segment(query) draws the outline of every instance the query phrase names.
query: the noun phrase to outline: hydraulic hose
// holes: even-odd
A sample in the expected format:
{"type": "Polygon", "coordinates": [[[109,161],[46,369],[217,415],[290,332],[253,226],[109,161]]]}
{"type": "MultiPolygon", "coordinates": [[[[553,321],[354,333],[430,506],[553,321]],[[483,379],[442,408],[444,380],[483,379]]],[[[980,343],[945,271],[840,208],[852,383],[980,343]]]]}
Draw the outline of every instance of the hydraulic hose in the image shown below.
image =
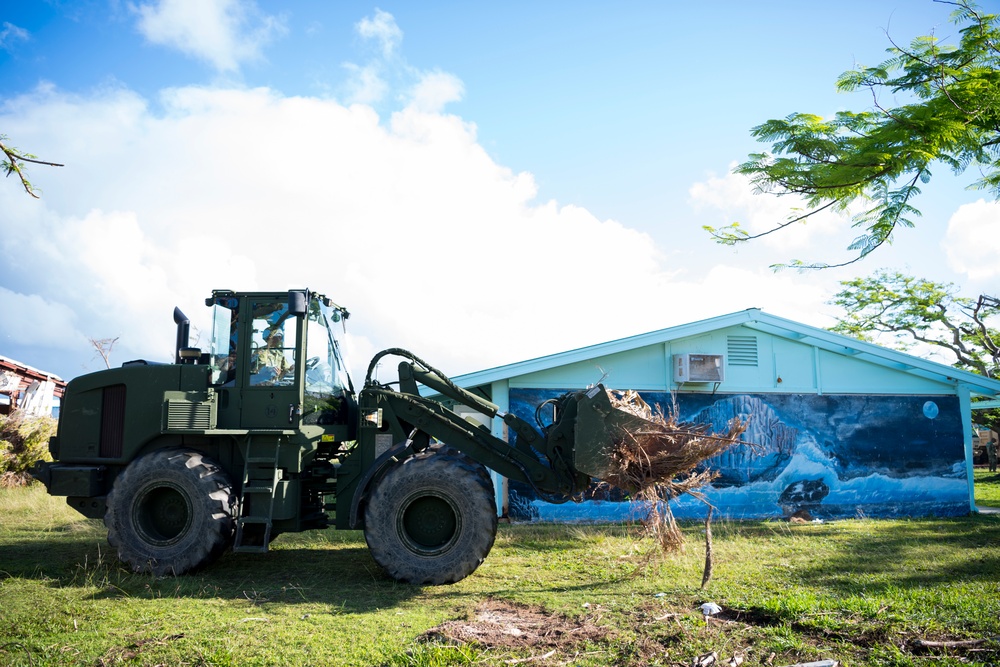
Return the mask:
{"type": "Polygon", "coordinates": [[[377,364],[380,360],[386,356],[398,356],[406,358],[421,366],[427,371],[438,375],[442,382],[457,393],[461,393],[463,390],[451,381],[444,373],[437,369],[407,350],[400,348],[388,348],[376,354],[372,359],[367,370],[364,386],[368,387],[372,385],[372,375],[377,364]]]}

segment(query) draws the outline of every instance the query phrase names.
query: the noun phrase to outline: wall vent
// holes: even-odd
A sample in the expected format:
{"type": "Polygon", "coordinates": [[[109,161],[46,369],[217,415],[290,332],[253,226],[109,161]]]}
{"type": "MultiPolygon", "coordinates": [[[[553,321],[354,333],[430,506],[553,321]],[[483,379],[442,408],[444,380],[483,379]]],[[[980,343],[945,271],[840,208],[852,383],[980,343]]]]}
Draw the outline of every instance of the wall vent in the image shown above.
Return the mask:
{"type": "Polygon", "coordinates": [[[724,382],[725,355],[695,354],[687,354],[673,355],[673,381],[677,383],[704,382],[724,382]]]}
{"type": "Polygon", "coordinates": [[[727,337],[728,366],[733,366],[758,367],[758,355],[757,340],[756,336],[744,336],[732,335],[727,337]]]}

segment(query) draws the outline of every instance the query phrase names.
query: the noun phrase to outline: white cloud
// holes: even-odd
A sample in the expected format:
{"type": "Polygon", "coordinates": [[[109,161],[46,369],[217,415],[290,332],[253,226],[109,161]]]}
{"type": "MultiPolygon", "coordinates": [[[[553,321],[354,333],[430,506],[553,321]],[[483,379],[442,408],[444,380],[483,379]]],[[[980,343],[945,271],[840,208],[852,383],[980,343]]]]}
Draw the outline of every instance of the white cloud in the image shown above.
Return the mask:
{"type": "MultiPolygon", "coordinates": [[[[792,216],[808,213],[801,199],[790,195],[780,196],[755,194],[753,185],[746,176],[735,174],[730,170],[723,178],[710,173],[703,181],[693,184],[689,190],[692,205],[698,210],[716,210],[720,213],[714,227],[724,227],[735,221],[739,221],[742,228],[751,235],[762,234],[784,223],[792,216]]],[[[797,252],[821,246],[846,248],[851,239],[844,234],[850,224],[847,217],[826,211],[811,214],[803,223],[795,223],[777,232],[762,237],[754,242],[776,252],[797,252]],[[835,236],[836,240],[830,246],[830,238],[835,236]]],[[[729,168],[735,167],[735,161],[729,168]]]]}
{"type": "Polygon", "coordinates": [[[423,76],[411,92],[411,106],[420,111],[431,113],[440,112],[446,104],[461,100],[464,93],[464,86],[458,78],[450,74],[442,72],[432,72],[423,76]]]}
{"type": "Polygon", "coordinates": [[[423,71],[410,65],[399,52],[403,34],[391,13],[376,9],[374,16],[364,18],[355,25],[355,31],[365,42],[375,42],[375,54],[364,64],[349,62],[342,65],[349,77],[342,87],[343,98],[350,104],[360,104],[369,105],[389,113],[390,109],[380,108],[385,103],[401,105],[428,113],[439,113],[448,103],[460,100],[464,94],[463,82],[453,75],[439,70],[423,71]],[[396,93],[396,99],[390,99],[390,93],[396,93]]]}
{"type": "Polygon", "coordinates": [[[251,0],[160,0],[151,4],[143,4],[133,8],[139,17],[137,26],[141,34],[152,43],[173,47],[184,53],[206,61],[219,71],[237,71],[242,62],[258,59],[263,46],[287,31],[282,17],[262,13],[251,0]]]}
{"type": "Polygon", "coordinates": [[[375,54],[366,64],[344,63],[343,67],[348,74],[348,79],[343,86],[344,96],[348,103],[370,105],[377,105],[385,100],[391,89],[399,90],[415,84],[405,84],[407,79],[419,79],[421,74],[407,65],[397,54],[397,50],[402,40],[403,34],[390,13],[376,9],[374,17],[366,17],[354,25],[355,32],[366,42],[374,42],[376,46],[375,54]]]}
{"type": "Polygon", "coordinates": [[[9,22],[4,21],[0,30],[0,48],[8,51],[12,51],[16,43],[30,40],[30,35],[28,31],[9,22]]]}
{"type": "Polygon", "coordinates": [[[4,218],[0,260],[8,272],[4,285],[41,258],[49,269],[21,286],[24,297],[11,306],[17,320],[44,319],[42,313],[52,306],[70,311],[89,337],[121,336],[117,354],[122,358],[168,359],[173,333],[170,310],[179,305],[197,325],[206,312],[200,301],[214,288],[282,290],[302,285],[323,291],[352,310],[353,347],[366,353],[377,347],[403,346],[450,372],[467,371],[637,332],[632,314],[669,309],[668,304],[650,306],[650,294],[665,294],[667,279],[658,249],[648,236],[573,206],[534,203],[534,178],[497,165],[476,141],[474,127],[457,118],[408,108],[397,113],[386,127],[367,106],[345,107],[329,100],[283,97],[270,90],[184,88],[165,92],[161,117],[129,91],[113,91],[85,100],[48,90],[16,101],[17,115],[0,116],[0,121],[40,155],[56,151],[67,167],[35,176],[47,189],[42,201],[29,200],[11,188],[0,189],[0,204],[14,216],[4,218]],[[76,142],[82,135],[108,141],[76,142]]]}
{"type": "Polygon", "coordinates": [[[46,301],[42,296],[24,294],[0,287],[0,309],[5,315],[0,321],[0,338],[4,343],[5,347],[13,344],[49,346],[59,348],[87,345],[86,339],[75,327],[75,314],[71,308],[62,303],[46,301]]]}
{"type": "MultiPolygon", "coordinates": [[[[269,89],[183,87],[164,91],[157,106],[124,89],[105,89],[85,98],[46,88],[10,101],[0,115],[0,124],[37,154],[57,156],[67,167],[32,174],[46,192],[37,202],[8,186],[0,191],[0,282],[17,297],[5,297],[5,318],[31,324],[46,345],[78,348],[75,365],[50,368],[69,376],[94,355],[84,339],[120,336],[115,359],[170,359],[174,332],[171,311],[177,305],[202,329],[207,329],[203,300],[214,288],[279,290],[302,286],[323,291],[353,312],[347,346],[355,375],[363,371],[373,351],[388,347],[405,347],[450,374],[462,373],[640,333],[755,306],[808,323],[816,316],[833,275],[799,276],[723,265],[672,247],[668,258],[650,236],[571,204],[537,201],[534,176],[498,165],[477,141],[475,125],[437,110],[461,85],[443,74],[424,78],[430,91],[382,122],[372,107],[307,97],[287,97],[269,89]]],[[[700,190],[702,201],[730,201],[724,178],[700,190]]],[[[45,357],[21,360],[46,369],[45,357]]]]}
{"type": "Polygon", "coordinates": [[[366,17],[355,25],[356,32],[363,38],[373,40],[377,43],[383,58],[392,58],[402,41],[403,35],[402,30],[398,27],[392,14],[376,8],[374,17],[366,17]]]}
{"type": "Polygon", "coordinates": [[[955,271],[966,275],[972,280],[987,280],[1000,275],[1000,264],[996,261],[1000,253],[1000,238],[996,233],[997,224],[1000,219],[1000,202],[980,200],[959,207],[949,220],[945,239],[943,243],[949,266],[955,271]]]}
{"type": "Polygon", "coordinates": [[[370,105],[375,104],[384,99],[389,90],[389,85],[381,76],[379,66],[374,64],[362,66],[351,63],[345,63],[344,67],[350,77],[344,86],[346,99],[352,103],[370,105]]]}
{"type": "MultiPolygon", "coordinates": [[[[751,268],[719,265],[711,268],[704,277],[699,277],[694,287],[710,294],[720,295],[720,299],[743,308],[755,308],[799,322],[823,328],[833,325],[835,321],[830,317],[831,309],[823,305],[830,296],[831,277],[818,272],[801,273],[788,271],[775,273],[764,267],[751,268]]],[[[711,310],[711,303],[699,308],[701,318],[726,311],[711,310]]]]}

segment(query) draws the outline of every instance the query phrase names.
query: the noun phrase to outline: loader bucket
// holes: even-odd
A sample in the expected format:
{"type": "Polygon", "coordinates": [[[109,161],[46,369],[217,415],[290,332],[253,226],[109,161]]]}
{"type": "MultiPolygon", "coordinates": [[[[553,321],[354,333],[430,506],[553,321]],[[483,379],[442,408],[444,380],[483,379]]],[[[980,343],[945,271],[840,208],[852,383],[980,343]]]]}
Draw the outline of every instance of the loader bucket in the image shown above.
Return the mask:
{"type": "Polygon", "coordinates": [[[609,396],[603,385],[598,385],[585,392],[579,394],[576,409],[573,456],[573,465],[576,470],[598,479],[607,479],[612,472],[610,454],[616,444],[620,443],[627,433],[636,433],[647,429],[658,430],[657,426],[640,417],[613,407],[609,396]]]}

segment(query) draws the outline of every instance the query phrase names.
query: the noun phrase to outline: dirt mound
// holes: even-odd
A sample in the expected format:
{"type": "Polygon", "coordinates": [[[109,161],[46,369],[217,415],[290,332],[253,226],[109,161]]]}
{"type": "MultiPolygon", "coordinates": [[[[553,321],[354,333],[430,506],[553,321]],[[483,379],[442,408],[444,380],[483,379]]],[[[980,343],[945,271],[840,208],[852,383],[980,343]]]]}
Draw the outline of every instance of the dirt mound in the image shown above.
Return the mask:
{"type": "Polygon", "coordinates": [[[595,624],[590,618],[573,619],[559,614],[553,614],[536,607],[489,599],[481,603],[474,612],[472,619],[450,621],[429,630],[421,636],[421,641],[440,641],[458,644],[473,644],[485,648],[518,650],[570,652],[581,648],[587,643],[599,642],[608,638],[610,631],[595,624]]]}

